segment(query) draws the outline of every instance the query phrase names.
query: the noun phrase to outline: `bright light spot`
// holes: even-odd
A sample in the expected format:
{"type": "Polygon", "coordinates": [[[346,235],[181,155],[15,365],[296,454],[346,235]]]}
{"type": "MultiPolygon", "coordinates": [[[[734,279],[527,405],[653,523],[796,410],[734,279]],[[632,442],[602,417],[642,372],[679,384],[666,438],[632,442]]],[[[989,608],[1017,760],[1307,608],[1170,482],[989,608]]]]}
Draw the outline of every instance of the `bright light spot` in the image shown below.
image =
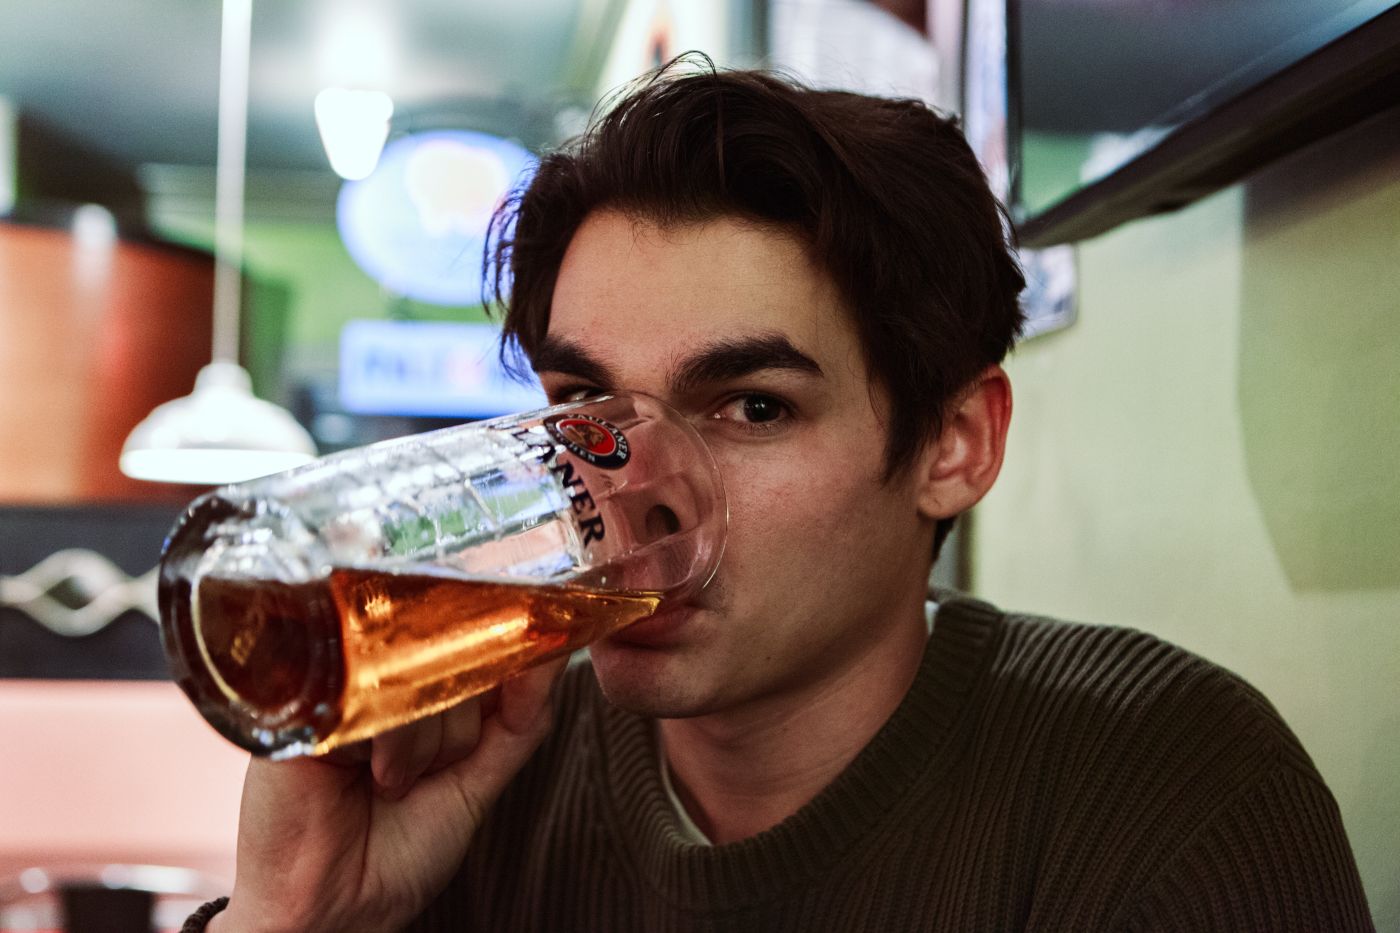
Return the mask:
{"type": "Polygon", "coordinates": [[[49,886],[49,880],[47,874],[40,868],[29,868],[21,872],[19,876],[19,884],[27,893],[36,894],[46,891],[49,886]]]}
{"type": "Polygon", "coordinates": [[[342,88],[327,88],[317,95],[314,106],[318,129],[331,166],[342,177],[349,180],[359,180],[369,176],[377,164],[389,131],[389,121],[393,111],[393,103],[387,94],[376,91],[359,91],[342,88]]]}
{"type": "Polygon", "coordinates": [[[313,421],[313,433],[325,443],[339,446],[351,444],[355,437],[356,424],[354,419],[347,415],[337,412],[324,412],[316,415],[313,421]]]}
{"type": "Polygon", "coordinates": [[[393,615],[393,600],[387,593],[379,590],[373,590],[366,595],[364,606],[364,615],[373,623],[382,624],[388,621],[393,615]]]}
{"type": "Polygon", "coordinates": [[[72,220],[72,233],[78,248],[91,250],[110,249],[117,239],[117,229],[115,219],[109,210],[97,204],[85,204],[75,209],[72,220]]]}
{"type": "Polygon", "coordinates": [[[84,204],[75,209],[71,222],[74,249],[72,254],[74,278],[87,289],[102,289],[108,281],[118,233],[115,219],[111,212],[98,204],[84,204]]]}

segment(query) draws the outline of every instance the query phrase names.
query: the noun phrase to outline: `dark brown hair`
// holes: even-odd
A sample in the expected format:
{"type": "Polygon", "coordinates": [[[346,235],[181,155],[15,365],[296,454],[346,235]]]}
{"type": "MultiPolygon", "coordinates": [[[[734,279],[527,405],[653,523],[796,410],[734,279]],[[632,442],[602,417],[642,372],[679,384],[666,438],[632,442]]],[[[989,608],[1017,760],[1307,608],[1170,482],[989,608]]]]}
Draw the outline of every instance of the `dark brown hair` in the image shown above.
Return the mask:
{"type": "MultiPolygon", "coordinates": [[[[1005,358],[1023,323],[1017,297],[1025,283],[1005,235],[1004,216],[956,122],[918,102],[810,89],[786,78],[759,70],[682,72],[674,62],[633,89],[577,140],[543,158],[531,182],[505,202],[492,222],[494,252],[486,258],[494,306],[503,310],[506,357],[515,349],[530,357],[546,336],[555,281],[568,245],[587,214],[613,208],[664,227],[728,216],[778,226],[798,236],[835,283],[852,315],[870,371],[890,397],[891,420],[885,455],[887,480],[911,464],[924,441],[940,434],[945,409],[982,369],[1005,358]]],[[[934,555],[953,523],[950,518],[938,524],[934,555]]]]}

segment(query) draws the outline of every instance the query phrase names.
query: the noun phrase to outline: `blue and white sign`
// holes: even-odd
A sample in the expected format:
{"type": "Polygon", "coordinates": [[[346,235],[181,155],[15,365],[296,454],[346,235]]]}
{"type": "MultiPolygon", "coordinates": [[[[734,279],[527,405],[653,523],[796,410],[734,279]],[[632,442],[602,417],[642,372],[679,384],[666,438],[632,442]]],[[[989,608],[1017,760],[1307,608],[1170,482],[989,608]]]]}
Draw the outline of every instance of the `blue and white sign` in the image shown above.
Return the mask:
{"type": "Polygon", "coordinates": [[[525,182],[537,164],[535,157],[522,147],[497,137],[470,131],[445,130],[414,134],[395,139],[386,146],[373,173],[362,180],[344,183],[337,200],[337,223],[341,238],[354,261],[382,287],[399,295],[446,306],[470,306],[482,302],[482,263],[488,225],[493,212],[516,184],[525,182]]]}
{"type": "Polygon", "coordinates": [[[464,323],[363,320],[349,322],[341,331],[339,387],[341,404],[346,411],[364,414],[416,415],[471,418],[482,418],[543,407],[547,401],[537,382],[524,386],[505,373],[498,359],[499,328],[490,323],[464,323]]]}

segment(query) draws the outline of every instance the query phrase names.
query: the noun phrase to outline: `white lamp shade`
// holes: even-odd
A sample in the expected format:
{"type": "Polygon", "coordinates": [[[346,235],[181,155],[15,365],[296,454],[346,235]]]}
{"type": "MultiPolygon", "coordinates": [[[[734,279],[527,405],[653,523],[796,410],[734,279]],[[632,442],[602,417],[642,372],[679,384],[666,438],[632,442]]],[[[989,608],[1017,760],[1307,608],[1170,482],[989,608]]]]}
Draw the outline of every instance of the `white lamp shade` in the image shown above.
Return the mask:
{"type": "Polygon", "coordinates": [[[135,427],[124,444],[119,464],[123,473],[134,478],[164,482],[215,485],[238,482],[285,470],[316,458],[315,442],[287,411],[252,395],[250,374],[236,364],[217,360],[200,370],[192,394],[160,405],[135,427]]]}
{"type": "Polygon", "coordinates": [[[318,94],[313,104],[317,125],[329,162],[336,173],[349,181],[367,178],[375,169],[389,132],[389,124],[393,111],[392,99],[382,92],[339,88],[327,88],[318,94]]]}

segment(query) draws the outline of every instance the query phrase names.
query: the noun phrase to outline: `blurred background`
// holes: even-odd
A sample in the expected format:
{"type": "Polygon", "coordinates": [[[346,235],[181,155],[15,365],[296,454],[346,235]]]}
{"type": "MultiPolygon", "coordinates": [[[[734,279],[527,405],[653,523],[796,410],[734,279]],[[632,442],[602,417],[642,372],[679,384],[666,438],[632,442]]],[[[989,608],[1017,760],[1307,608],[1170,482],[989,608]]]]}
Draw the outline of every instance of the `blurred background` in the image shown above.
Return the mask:
{"type": "Polygon", "coordinates": [[[228,888],[244,756],[213,734],[168,680],[154,622],[154,567],[166,530],[202,485],[145,480],[122,454],[171,428],[152,411],[201,387],[203,422],[229,429],[250,410],[260,455],[320,453],[537,405],[538,389],[508,380],[495,361],[496,330],[481,306],[481,258],[490,211],[542,154],[578,133],[620,86],[686,50],[703,51],[720,67],[779,66],[814,84],[920,98],[961,118],[1025,245],[1031,332],[1008,364],[1018,398],[1006,466],[996,489],[962,524],[935,576],[1010,608],[1148,630],[1238,672],[1269,696],[1302,739],[1339,801],[1380,929],[1400,929],[1400,278],[1400,30],[1395,3],[1378,0],[1193,0],[1169,5],[1138,0],[306,0],[51,0],[0,4],[0,931],[56,925],[62,892],[150,890],[171,927],[189,905],[228,888]]]}

